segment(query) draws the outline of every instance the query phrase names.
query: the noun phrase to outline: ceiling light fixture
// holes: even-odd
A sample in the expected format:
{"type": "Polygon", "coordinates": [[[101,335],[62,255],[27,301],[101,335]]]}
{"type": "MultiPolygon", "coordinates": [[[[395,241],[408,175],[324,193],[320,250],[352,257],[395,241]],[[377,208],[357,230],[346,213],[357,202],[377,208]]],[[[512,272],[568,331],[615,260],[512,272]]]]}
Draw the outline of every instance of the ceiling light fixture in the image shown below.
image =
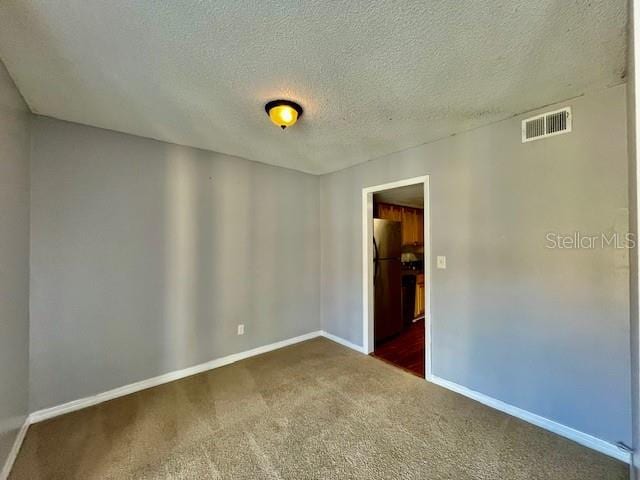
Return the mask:
{"type": "Polygon", "coordinates": [[[302,116],[303,110],[301,106],[293,101],[285,100],[276,100],[268,102],[265,106],[265,110],[273,123],[279,126],[284,130],[286,128],[295,124],[298,119],[302,116]]]}

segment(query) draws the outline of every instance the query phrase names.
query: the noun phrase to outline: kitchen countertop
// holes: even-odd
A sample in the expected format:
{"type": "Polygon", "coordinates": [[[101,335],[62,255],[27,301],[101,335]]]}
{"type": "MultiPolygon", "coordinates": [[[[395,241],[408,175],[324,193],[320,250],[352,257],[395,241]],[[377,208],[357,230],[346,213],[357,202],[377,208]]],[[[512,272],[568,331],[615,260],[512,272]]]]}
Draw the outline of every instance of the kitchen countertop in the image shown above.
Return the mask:
{"type": "Polygon", "coordinates": [[[424,270],[416,270],[408,268],[406,269],[403,268],[401,271],[402,275],[419,275],[424,274],[424,270]]]}

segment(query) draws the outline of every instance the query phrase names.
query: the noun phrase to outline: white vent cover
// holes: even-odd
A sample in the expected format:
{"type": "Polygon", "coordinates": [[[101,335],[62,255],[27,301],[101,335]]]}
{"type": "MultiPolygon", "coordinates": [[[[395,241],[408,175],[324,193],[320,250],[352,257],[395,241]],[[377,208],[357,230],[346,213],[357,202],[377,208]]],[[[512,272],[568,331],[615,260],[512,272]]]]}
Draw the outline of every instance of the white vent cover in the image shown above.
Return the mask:
{"type": "Polygon", "coordinates": [[[562,109],[542,114],[522,121],[522,143],[571,132],[572,128],[572,123],[571,108],[567,107],[562,109]]]}

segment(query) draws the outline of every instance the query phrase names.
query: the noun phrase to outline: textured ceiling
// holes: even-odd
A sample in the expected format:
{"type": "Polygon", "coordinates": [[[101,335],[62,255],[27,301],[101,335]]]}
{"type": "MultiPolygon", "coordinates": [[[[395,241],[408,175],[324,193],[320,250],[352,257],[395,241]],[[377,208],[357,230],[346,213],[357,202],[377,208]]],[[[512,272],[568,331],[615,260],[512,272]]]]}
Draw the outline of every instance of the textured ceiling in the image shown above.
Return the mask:
{"type": "Polygon", "coordinates": [[[173,0],[169,2],[118,0],[4,0],[0,2],[0,55],[34,113],[221,152],[312,173],[325,173],[501,119],[600,87],[620,83],[624,74],[626,0],[541,0],[393,1],[345,0],[323,1],[226,0],[211,1],[173,0]],[[297,126],[283,132],[269,122],[262,105],[281,96],[301,103],[306,112],[297,126]]]}
{"type": "Polygon", "coordinates": [[[395,188],[375,193],[374,197],[377,202],[387,203],[390,204],[423,208],[424,200],[423,184],[416,184],[395,188]]]}

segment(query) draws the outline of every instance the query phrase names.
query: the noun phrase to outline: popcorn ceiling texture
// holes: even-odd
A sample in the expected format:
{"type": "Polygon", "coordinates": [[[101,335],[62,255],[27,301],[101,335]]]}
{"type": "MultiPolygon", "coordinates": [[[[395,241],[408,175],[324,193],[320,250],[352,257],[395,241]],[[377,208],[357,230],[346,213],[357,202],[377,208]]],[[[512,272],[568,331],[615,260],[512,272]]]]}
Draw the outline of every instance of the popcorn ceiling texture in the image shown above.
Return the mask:
{"type": "Polygon", "coordinates": [[[627,1],[494,0],[466,2],[338,0],[332,2],[255,0],[146,2],[85,0],[5,0],[0,3],[0,55],[32,110],[38,114],[206,149],[317,174],[331,172],[399,150],[505,118],[521,112],[624,81],[627,1]],[[296,127],[283,132],[269,122],[262,105],[281,96],[301,102],[306,112],[296,127]]]}

